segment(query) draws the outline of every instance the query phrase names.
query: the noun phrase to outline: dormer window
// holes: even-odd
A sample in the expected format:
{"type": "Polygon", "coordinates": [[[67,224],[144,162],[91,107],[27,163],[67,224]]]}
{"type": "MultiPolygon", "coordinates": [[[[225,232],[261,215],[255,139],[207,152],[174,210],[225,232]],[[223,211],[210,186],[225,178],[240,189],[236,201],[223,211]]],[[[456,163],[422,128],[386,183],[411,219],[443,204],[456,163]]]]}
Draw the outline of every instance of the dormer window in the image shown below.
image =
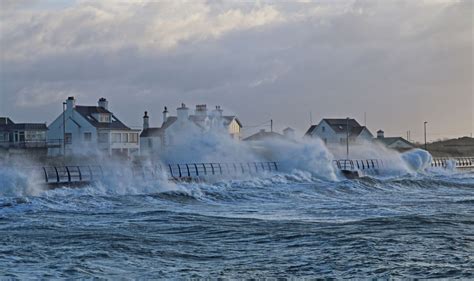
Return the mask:
{"type": "Polygon", "coordinates": [[[110,115],[108,114],[99,114],[99,122],[104,123],[110,123],[110,115]]]}

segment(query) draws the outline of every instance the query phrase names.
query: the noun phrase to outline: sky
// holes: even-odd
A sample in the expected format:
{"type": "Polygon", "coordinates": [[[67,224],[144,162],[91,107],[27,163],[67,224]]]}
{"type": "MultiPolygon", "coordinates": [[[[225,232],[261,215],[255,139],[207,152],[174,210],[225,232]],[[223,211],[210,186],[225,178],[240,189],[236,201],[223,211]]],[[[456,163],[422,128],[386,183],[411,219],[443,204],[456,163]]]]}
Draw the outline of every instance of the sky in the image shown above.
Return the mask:
{"type": "Polygon", "coordinates": [[[387,136],[405,136],[409,129],[413,139],[421,141],[423,136],[423,122],[428,120],[428,140],[467,136],[474,132],[473,64],[473,1],[440,0],[398,1],[144,1],[70,1],[0,0],[0,116],[8,116],[17,122],[51,122],[61,113],[63,101],[69,96],[75,96],[79,105],[94,105],[101,96],[108,99],[110,108],[125,124],[140,129],[144,110],[149,112],[151,126],[160,126],[163,107],[168,106],[172,112],[183,102],[192,107],[196,104],[221,105],[227,114],[237,115],[244,126],[244,136],[261,128],[254,126],[273,119],[276,131],[291,126],[302,135],[310,126],[310,115],[315,124],[322,118],[353,117],[366,124],[373,133],[382,128],[387,136]]]}

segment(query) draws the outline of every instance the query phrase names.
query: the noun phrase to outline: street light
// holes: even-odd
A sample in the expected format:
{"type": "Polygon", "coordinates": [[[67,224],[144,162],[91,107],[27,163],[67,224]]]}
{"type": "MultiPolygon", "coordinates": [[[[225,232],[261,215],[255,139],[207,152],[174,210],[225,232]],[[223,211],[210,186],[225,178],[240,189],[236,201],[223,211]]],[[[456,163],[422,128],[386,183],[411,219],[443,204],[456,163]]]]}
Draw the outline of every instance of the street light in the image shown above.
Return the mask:
{"type": "Polygon", "coordinates": [[[65,156],[66,147],[65,130],[65,112],[66,104],[68,103],[64,102],[63,103],[63,156],[65,156]]]}
{"type": "Polygon", "coordinates": [[[426,120],[424,123],[424,142],[425,150],[427,150],[427,133],[426,131],[428,122],[426,120]]]}
{"type": "Polygon", "coordinates": [[[346,159],[349,159],[349,119],[351,118],[347,117],[346,122],[347,120],[346,129],[346,135],[347,133],[346,140],[346,159]]]}

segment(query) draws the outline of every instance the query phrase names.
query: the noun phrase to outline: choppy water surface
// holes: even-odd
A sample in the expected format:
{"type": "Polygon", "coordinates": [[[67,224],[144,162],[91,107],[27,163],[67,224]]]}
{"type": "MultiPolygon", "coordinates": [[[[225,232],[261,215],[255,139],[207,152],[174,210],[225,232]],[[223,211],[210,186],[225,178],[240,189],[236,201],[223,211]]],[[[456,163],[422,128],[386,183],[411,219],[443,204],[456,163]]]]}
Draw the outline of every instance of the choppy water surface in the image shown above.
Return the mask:
{"type": "MultiPolygon", "coordinates": [[[[160,278],[223,277],[229,278],[262,277],[377,277],[474,278],[474,173],[433,173],[385,179],[364,179],[353,181],[322,181],[301,173],[240,181],[223,181],[211,184],[192,183],[175,185],[162,182],[126,184],[116,188],[112,185],[98,184],[82,189],[58,189],[34,194],[3,191],[0,201],[0,275],[7,277],[117,277],[160,278]]],[[[3,181],[3,185],[13,184],[3,181]]]]}

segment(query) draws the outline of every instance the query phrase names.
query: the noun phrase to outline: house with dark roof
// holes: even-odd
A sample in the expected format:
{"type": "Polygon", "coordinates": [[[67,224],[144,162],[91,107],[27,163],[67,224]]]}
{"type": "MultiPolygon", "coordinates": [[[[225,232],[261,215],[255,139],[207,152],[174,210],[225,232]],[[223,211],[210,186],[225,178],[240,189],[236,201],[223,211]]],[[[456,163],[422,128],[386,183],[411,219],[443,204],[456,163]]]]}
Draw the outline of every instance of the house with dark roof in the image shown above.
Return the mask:
{"type": "Polygon", "coordinates": [[[305,137],[315,138],[319,138],[324,141],[325,145],[344,145],[347,143],[347,139],[349,139],[349,144],[359,144],[365,142],[370,141],[374,138],[373,134],[369,131],[367,127],[361,125],[354,119],[349,118],[333,119],[326,118],[321,120],[319,124],[310,126],[310,127],[305,134],[305,137]]]}
{"type": "Polygon", "coordinates": [[[273,139],[281,139],[279,140],[286,139],[287,138],[283,135],[272,131],[266,131],[265,129],[261,129],[260,131],[243,139],[243,141],[261,141],[273,139]]]}
{"type": "Polygon", "coordinates": [[[48,155],[53,156],[76,154],[91,155],[95,155],[100,154],[127,157],[139,153],[139,130],[132,129],[119,120],[116,115],[109,111],[108,102],[105,98],[100,98],[97,106],[86,106],[76,105],[76,99],[73,97],[69,97],[63,104],[63,112],[48,126],[48,140],[59,140],[61,144],[60,147],[53,147],[48,149],[48,155]]]}
{"type": "Polygon", "coordinates": [[[401,137],[385,137],[384,132],[383,130],[379,130],[378,132],[377,130],[377,138],[374,139],[374,142],[381,144],[388,148],[396,150],[400,152],[402,152],[410,150],[415,148],[415,145],[410,142],[407,140],[401,137]]]}
{"type": "Polygon", "coordinates": [[[176,142],[177,138],[185,137],[192,132],[204,132],[212,130],[219,130],[228,133],[231,138],[239,140],[242,124],[236,116],[230,115],[223,115],[223,109],[219,106],[209,113],[205,104],[197,105],[193,114],[189,115],[189,108],[183,103],[177,110],[177,116],[168,116],[168,108],[165,107],[163,113],[163,121],[161,127],[150,127],[148,112],[145,112],[143,119],[143,129],[140,135],[140,144],[142,153],[147,155],[160,153],[167,147],[171,146],[176,142]]]}
{"type": "Polygon", "coordinates": [[[48,144],[46,139],[47,127],[45,123],[16,123],[7,117],[0,117],[0,148],[11,151],[15,150],[19,151],[20,150],[24,152],[27,150],[46,150],[48,144]]]}

